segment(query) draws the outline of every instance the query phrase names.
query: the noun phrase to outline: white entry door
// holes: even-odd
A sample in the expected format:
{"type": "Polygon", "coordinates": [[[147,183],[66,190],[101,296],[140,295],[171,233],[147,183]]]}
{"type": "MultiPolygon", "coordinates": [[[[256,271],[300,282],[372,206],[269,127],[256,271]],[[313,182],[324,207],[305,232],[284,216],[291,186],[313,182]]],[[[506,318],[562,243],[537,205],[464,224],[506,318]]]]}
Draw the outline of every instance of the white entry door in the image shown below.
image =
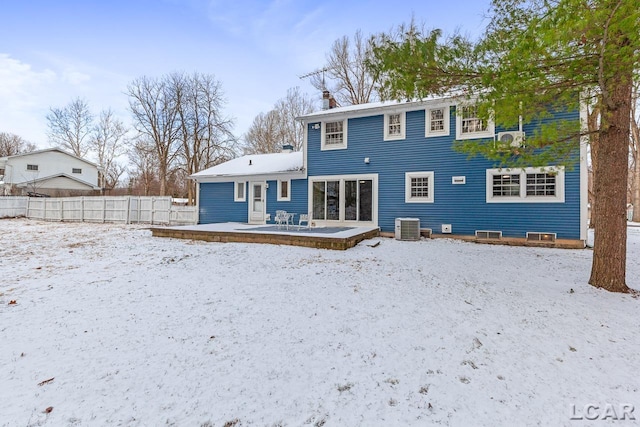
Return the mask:
{"type": "Polygon", "coordinates": [[[249,223],[254,224],[264,224],[266,215],[266,186],[265,182],[250,182],[249,191],[249,223]]]}

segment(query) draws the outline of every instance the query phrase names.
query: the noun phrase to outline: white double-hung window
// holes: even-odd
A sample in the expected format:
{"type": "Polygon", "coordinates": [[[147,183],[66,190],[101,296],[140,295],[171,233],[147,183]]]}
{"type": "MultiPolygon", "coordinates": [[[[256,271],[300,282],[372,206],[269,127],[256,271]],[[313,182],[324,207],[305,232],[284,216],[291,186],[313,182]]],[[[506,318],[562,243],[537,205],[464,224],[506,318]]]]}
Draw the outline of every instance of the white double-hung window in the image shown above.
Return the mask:
{"type": "Polygon", "coordinates": [[[473,105],[458,105],[456,111],[456,139],[460,140],[462,139],[485,138],[494,136],[494,122],[489,118],[481,118],[477,106],[473,105]]]}
{"type": "Polygon", "coordinates": [[[449,126],[449,106],[442,106],[444,107],[428,108],[425,111],[425,122],[426,126],[425,131],[425,137],[442,136],[449,135],[450,131],[449,126]]]}
{"type": "Polygon", "coordinates": [[[347,120],[345,120],[322,122],[321,150],[343,149],[347,148],[347,120]]]}
{"type": "Polygon", "coordinates": [[[384,140],[396,140],[405,139],[406,131],[405,132],[406,124],[406,112],[401,112],[397,113],[390,113],[384,115],[384,140]]]}

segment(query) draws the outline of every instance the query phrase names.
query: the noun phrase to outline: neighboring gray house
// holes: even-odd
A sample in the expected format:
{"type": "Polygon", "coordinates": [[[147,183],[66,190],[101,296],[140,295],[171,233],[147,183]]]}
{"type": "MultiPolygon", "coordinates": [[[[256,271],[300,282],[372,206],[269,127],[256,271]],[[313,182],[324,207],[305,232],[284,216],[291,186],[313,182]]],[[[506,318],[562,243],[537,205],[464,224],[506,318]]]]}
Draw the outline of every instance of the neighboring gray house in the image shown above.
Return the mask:
{"type": "Polygon", "coordinates": [[[62,196],[95,195],[102,189],[99,185],[100,169],[98,165],[57,148],[51,148],[10,156],[0,157],[0,195],[37,195],[62,196]]]}

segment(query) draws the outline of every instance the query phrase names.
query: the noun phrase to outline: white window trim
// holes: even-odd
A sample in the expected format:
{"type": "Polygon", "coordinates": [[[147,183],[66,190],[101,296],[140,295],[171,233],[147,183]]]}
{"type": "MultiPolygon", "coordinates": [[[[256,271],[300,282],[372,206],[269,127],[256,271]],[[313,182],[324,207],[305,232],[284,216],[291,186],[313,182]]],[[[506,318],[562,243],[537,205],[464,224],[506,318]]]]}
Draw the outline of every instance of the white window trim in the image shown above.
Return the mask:
{"type": "Polygon", "coordinates": [[[450,106],[442,106],[440,107],[427,108],[425,111],[425,137],[447,136],[450,135],[450,106]],[[443,109],[443,113],[444,129],[439,131],[431,131],[431,110],[443,109]]]}
{"type": "Polygon", "coordinates": [[[288,180],[278,180],[277,183],[277,201],[291,201],[291,181],[290,179],[288,180]],[[281,185],[282,181],[287,182],[287,197],[282,197],[281,194],[281,185]]]}
{"type": "Polygon", "coordinates": [[[462,133],[462,107],[471,107],[474,105],[464,104],[458,104],[456,107],[456,139],[459,140],[473,139],[484,138],[493,138],[495,135],[495,125],[494,120],[488,118],[487,129],[479,132],[462,133]]]}
{"type": "Polygon", "coordinates": [[[246,200],[246,195],[247,187],[246,182],[240,181],[236,181],[238,182],[234,182],[234,201],[237,202],[245,202],[246,200]],[[238,187],[241,183],[243,186],[243,192],[242,197],[238,197],[238,187]]]}
{"type": "Polygon", "coordinates": [[[384,113],[384,141],[402,140],[406,139],[406,113],[405,111],[400,112],[384,113]],[[389,133],[390,115],[399,115],[401,132],[397,135],[392,135],[389,133]]]}
{"type": "Polygon", "coordinates": [[[428,172],[405,172],[405,203],[434,203],[434,174],[433,170],[428,172]],[[421,178],[426,176],[428,179],[428,185],[429,197],[411,197],[411,178],[421,178]]]}
{"type": "Polygon", "coordinates": [[[486,203],[565,203],[565,171],[563,166],[548,166],[542,167],[518,169],[487,169],[486,174],[486,203]],[[526,196],[526,175],[532,173],[547,173],[552,172],[556,173],[556,194],[553,196],[526,196]],[[520,174],[520,196],[493,196],[493,176],[503,174],[516,174],[520,174]]]}
{"type": "Polygon", "coordinates": [[[347,147],[347,137],[348,133],[347,131],[348,119],[341,120],[328,120],[321,123],[321,151],[344,149],[348,148],[347,147]],[[326,123],[340,122],[342,120],[343,126],[343,142],[340,144],[332,144],[326,145],[326,123]]]}

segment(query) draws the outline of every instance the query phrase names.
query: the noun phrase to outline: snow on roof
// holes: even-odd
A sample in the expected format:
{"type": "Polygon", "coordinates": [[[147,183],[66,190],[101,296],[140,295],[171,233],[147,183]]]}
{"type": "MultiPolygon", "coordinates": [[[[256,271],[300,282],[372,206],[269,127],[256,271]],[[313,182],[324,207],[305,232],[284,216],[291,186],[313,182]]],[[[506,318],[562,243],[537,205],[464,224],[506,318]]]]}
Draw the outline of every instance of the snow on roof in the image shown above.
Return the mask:
{"type": "Polygon", "coordinates": [[[393,100],[351,105],[342,107],[338,107],[327,110],[321,110],[298,117],[297,119],[311,119],[331,114],[364,113],[390,108],[419,108],[427,103],[431,103],[450,100],[458,95],[452,94],[445,96],[440,96],[428,97],[421,99],[417,99],[402,101],[393,100]]]}
{"type": "Polygon", "coordinates": [[[301,171],[303,168],[303,152],[292,152],[290,153],[282,153],[262,154],[246,155],[209,168],[191,175],[194,179],[202,178],[233,176],[264,175],[301,171]]]}

